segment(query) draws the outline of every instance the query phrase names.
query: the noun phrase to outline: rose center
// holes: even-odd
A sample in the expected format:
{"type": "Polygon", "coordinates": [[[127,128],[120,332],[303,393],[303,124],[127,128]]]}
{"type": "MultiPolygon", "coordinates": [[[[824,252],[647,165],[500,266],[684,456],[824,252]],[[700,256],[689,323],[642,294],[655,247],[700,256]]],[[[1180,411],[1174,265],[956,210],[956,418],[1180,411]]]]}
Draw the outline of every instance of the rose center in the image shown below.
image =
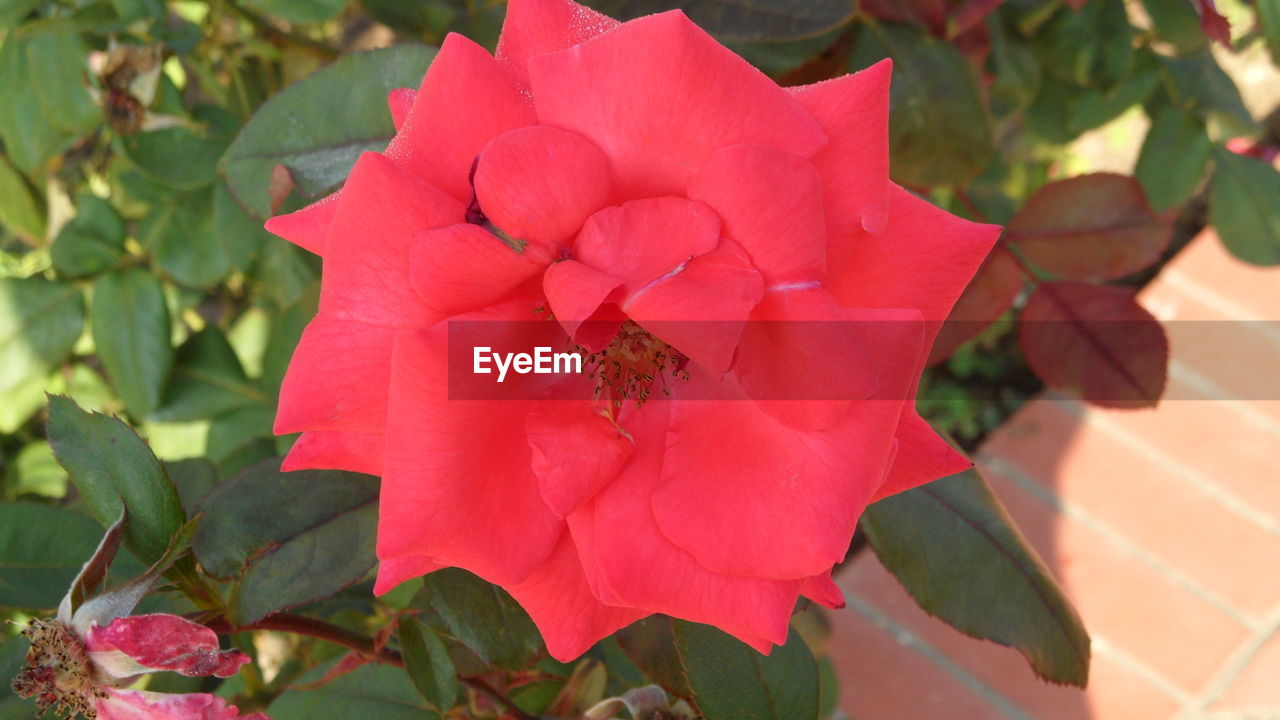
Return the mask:
{"type": "Polygon", "coordinates": [[[25,668],[13,679],[12,690],[20,697],[34,699],[41,714],[52,707],[57,716],[70,718],[78,714],[91,719],[97,715],[93,700],[107,694],[96,685],[91,662],[82,643],[67,627],[53,620],[34,619],[20,634],[30,642],[25,668]]]}
{"type": "Polygon", "coordinates": [[[590,353],[584,348],[577,349],[584,354],[584,367],[589,377],[596,381],[595,395],[608,401],[616,411],[624,402],[633,401],[639,408],[648,400],[656,384],[666,396],[671,394],[671,380],[688,380],[688,357],[663,341],[648,332],[629,319],[622,326],[610,344],[598,352],[590,353]]]}

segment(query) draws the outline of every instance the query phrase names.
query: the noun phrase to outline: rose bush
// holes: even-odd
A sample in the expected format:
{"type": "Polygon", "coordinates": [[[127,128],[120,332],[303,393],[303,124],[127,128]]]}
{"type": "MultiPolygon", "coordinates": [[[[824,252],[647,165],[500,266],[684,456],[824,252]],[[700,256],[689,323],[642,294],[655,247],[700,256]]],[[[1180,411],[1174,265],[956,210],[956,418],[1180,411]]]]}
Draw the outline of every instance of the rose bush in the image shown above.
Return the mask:
{"type": "Polygon", "coordinates": [[[462,35],[448,35],[419,88],[390,94],[398,132],[385,152],[362,154],[340,192],[305,209],[269,220],[267,228],[324,258],[319,311],[302,335],[282,387],[276,432],[301,434],[284,468],[334,468],[381,475],[377,592],[442,567],[461,567],[507,589],[533,617],[555,658],[570,660],[616,629],[655,612],[717,626],[764,652],[786,640],[789,617],[800,595],[832,607],[843,602],[829,572],[845,555],[861,510],[870,502],[969,467],[914,411],[915,388],[939,326],[995,241],[1000,228],[961,220],[889,181],[889,61],[819,84],[783,89],[674,10],[621,23],[565,0],[511,0],[495,58],[462,35]],[[576,347],[593,372],[548,381],[525,397],[459,398],[450,327],[481,326],[497,345],[576,347]]]}

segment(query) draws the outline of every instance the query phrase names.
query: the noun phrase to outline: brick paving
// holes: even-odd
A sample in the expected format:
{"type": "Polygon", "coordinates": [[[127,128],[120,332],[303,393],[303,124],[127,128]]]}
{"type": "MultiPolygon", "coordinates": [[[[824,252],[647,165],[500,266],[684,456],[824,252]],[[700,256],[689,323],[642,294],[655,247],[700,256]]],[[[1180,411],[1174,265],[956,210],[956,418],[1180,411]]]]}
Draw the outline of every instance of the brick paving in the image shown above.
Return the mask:
{"type": "Polygon", "coordinates": [[[1050,391],[1029,403],[985,443],[975,459],[995,491],[1079,610],[1093,639],[1093,663],[1087,691],[1039,682],[1016,651],[966,637],[921,611],[870,552],[862,554],[836,577],[849,598],[849,607],[834,614],[833,656],[842,684],[841,708],[854,720],[1006,719],[1023,720],[1280,720],[1280,470],[1280,269],[1259,269],[1234,260],[1208,230],[1183,251],[1140,296],[1141,303],[1170,327],[1170,385],[1160,408],[1147,411],[1102,411],[1050,391]],[[1239,321],[1212,325],[1189,321],[1239,321]]]}

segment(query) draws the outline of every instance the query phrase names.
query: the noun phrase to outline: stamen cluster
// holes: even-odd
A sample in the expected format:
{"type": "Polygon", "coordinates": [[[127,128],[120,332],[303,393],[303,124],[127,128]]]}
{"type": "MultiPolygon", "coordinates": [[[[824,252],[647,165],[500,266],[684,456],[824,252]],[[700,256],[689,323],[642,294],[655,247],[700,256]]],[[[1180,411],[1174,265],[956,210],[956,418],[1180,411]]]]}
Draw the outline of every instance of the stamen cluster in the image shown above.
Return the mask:
{"type": "Polygon", "coordinates": [[[73,718],[77,713],[90,720],[98,716],[93,700],[106,697],[106,693],[97,685],[90,660],[82,643],[69,628],[55,620],[34,618],[19,634],[31,643],[26,658],[26,667],[12,680],[12,690],[20,697],[34,699],[38,708],[37,717],[52,708],[58,717],[73,718]]]}

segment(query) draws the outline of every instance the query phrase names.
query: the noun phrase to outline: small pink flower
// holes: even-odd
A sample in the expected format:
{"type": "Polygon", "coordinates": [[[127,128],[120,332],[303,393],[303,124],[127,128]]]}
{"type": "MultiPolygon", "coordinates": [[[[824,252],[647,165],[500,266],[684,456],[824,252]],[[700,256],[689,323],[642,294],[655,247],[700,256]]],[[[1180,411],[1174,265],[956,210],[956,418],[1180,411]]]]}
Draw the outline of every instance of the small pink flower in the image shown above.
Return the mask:
{"type": "Polygon", "coordinates": [[[144,673],[171,671],[190,677],[211,675],[224,678],[232,676],[251,659],[239,650],[220,650],[218,636],[212,630],[178,616],[166,614],[128,615],[163,570],[163,560],[141,577],[82,603],[73,602],[99,583],[118,545],[121,522],[115,523],[73,584],[54,619],[34,619],[20,634],[30,642],[25,667],[11,683],[16,695],[35,700],[40,714],[51,709],[60,717],[82,716],[102,720],[268,720],[264,714],[241,715],[222,698],[206,693],[168,694],[124,689],[144,673]]]}

